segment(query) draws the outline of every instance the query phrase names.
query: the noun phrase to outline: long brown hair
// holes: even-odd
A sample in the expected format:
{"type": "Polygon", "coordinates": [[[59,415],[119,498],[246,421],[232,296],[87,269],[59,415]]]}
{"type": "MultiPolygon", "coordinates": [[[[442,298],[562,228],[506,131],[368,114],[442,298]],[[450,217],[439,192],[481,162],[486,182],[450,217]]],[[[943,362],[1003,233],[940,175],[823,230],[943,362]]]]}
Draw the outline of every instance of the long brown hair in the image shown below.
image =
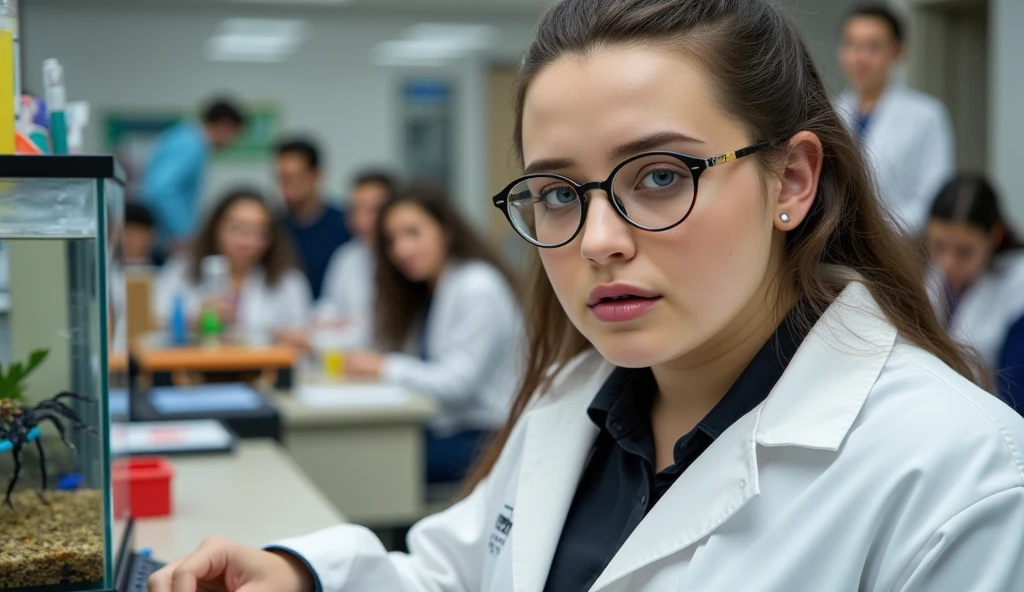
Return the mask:
{"type": "Polygon", "coordinates": [[[430,296],[429,288],[425,282],[414,282],[405,277],[391,260],[385,226],[388,215],[395,207],[404,204],[412,204],[420,208],[439,224],[448,240],[447,256],[449,261],[463,261],[478,260],[490,264],[504,276],[511,286],[515,286],[512,275],[497,255],[463,218],[442,187],[427,183],[415,183],[399,189],[385,202],[378,215],[375,244],[376,267],[375,335],[378,346],[391,350],[401,350],[417,326],[423,322],[430,296]]]}
{"type": "MultiPolygon", "coordinates": [[[[720,108],[743,122],[752,138],[763,140],[790,137],[803,129],[815,133],[823,145],[824,157],[816,199],[805,221],[786,235],[786,261],[779,281],[792,285],[813,314],[797,321],[807,325],[835,300],[842,288],[825,278],[824,263],[844,266],[858,272],[887,317],[903,337],[941,359],[963,375],[983,382],[985,374],[973,357],[947,337],[933,311],[922,282],[918,258],[905,239],[895,233],[880,206],[858,147],[832,106],[824,84],[800,33],[770,0],[564,0],[546,12],[523,59],[514,97],[516,115],[515,144],[522,160],[522,116],[527,91],[535,75],[562,56],[584,57],[602,46],[641,45],[673,48],[694,60],[709,74],[720,108]]],[[[541,266],[534,265],[526,310],[529,351],[525,374],[507,423],[470,477],[470,486],[489,473],[512,429],[534,394],[545,389],[547,377],[590,346],[565,315],[541,266]]],[[[785,144],[755,155],[765,178],[785,160],[785,144]]]]}
{"type": "Polygon", "coordinates": [[[214,207],[194,240],[190,250],[188,275],[195,284],[202,281],[201,261],[207,256],[221,254],[218,242],[218,231],[229,210],[238,203],[251,202],[260,206],[268,216],[269,242],[260,263],[263,267],[268,285],[275,286],[288,269],[297,268],[297,258],[290,238],[280,222],[275,216],[260,192],[246,188],[239,188],[226,193],[214,207]]]}

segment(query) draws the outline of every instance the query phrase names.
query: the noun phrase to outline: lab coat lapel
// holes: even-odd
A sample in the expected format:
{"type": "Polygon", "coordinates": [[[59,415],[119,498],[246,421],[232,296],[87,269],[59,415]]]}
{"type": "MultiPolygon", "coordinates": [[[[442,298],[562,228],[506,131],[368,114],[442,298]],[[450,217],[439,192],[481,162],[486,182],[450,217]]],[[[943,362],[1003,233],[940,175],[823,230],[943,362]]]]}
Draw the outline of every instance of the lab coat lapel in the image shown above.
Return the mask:
{"type": "Polygon", "coordinates": [[[718,528],[759,493],[757,467],[753,435],[757,411],[746,415],[728,429],[686,470],[633,532],[610,562],[591,590],[596,592],[625,576],[657,560],[687,548],[718,528]]]}
{"type": "MultiPolygon", "coordinates": [[[[901,88],[898,83],[890,82],[874,107],[864,140],[865,146],[874,153],[878,151],[880,146],[885,140],[890,130],[901,128],[903,122],[899,121],[900,113],[901,88]]],[[[856,99],[853,107],[856,111],[856,99]]]]}
{"type": "MultiPolygon", "coordinates": [[[[612,368],[596,354],[566,373],[571,375],[566,381],[571,391],[567,396],[530,411],[524,417],[527,421],[524,446],[514,510],[515,524],[512,540],[513,586],[515,592],[542,592],[564,522],[598,430],[588,417],[586,410],[612,368]]],[[[545,396],[559,398],[559,394],[554,392],[545,396]]]]}
{"type": "Polygon", "coordinates": [[[732,425],[684,472],[622,546],[591,589],[596,592],[651,563],[687,548],[712,533],[761,493],[758,473],[757,446],[790,446],[837,451],[853,424],[893,348],[897,334],[863,284],[855,281],[850,283],[807,336],[784,374],[764,403],[732,425]]]}

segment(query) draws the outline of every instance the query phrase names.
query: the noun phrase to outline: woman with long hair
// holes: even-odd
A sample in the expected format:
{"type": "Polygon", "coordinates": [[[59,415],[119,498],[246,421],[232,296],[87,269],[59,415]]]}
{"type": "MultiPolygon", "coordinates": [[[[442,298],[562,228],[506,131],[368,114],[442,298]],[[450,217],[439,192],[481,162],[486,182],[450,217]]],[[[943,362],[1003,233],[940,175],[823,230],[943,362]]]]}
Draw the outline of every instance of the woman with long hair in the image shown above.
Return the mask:
{"type": "Polygon", "coordinates": [[[176,298],[182,298],[187,316],[194,324],[205,307],[216,310],[221,321],[231,327],[244,338],[259,341],[281,337],[304,324],[311,308],[311,296],[308,284],[298,269],[294,252],[286,232],[275,219],[264,197],[256,190],[238,189],[229,192],[214,206],[185,256],[168,262],[159,277],[153,293],[153,314],[163,326],[169,323],[176,298]],[[214,260],[227,281],[214,295],[205,283],[204,262],[208,269],[214,260]]]}
{"type": "Polygon", "coordinates": [[[442,188],[427,184],[414,184],[400,190],[384,204],[378,215],[375,243],[376,276],[374,322],[377,351],[347,352],[345,364],[346,374],[400,385],[435,399],[440,411],[430,422],[426,435],[426,463],[428,483],[461,481],[487,438],[504,423],[518,382],[522,349],[520,308],[513,290],[513,279],[497,256],[467,223],[442,188]]]}
{"type": "Polygon", "coordinates": [[[1020,411],[1024,413],[1024,249],[1012,226],[1006,219],[994,188],[983,176],[962,173],[947,183],[933,200],[926,230],[926,243],[932,262],[939,273],[941,289],[936,290],[938,309],[952,337],[977,349],[993,372],[1000,394],[1020,411]]]}
{"type": "Polygon", "coordinates": [[[344,524],[256,551],[216,539],[153,577],[153,591],[192,590],[201,581],[239,589],[538,592],[819,591],[1008,591],[1024,580],[1024,419],[972,381],[983,377],[978,364],[948,337],[932,309],[915,258],[884,217],[857,146],[833,108],[804,40],[773,0],[564,0],[546,12],[522,63],[516,96],[517,144],[527,173],[493,198],[517,232],[539,250],[526,311],[530,347],[524,379],[507,425],[483,461],[468,496],[445,512],[422,520],[409,534],[409,554],[388,554],[368,530],[344,524]]]}

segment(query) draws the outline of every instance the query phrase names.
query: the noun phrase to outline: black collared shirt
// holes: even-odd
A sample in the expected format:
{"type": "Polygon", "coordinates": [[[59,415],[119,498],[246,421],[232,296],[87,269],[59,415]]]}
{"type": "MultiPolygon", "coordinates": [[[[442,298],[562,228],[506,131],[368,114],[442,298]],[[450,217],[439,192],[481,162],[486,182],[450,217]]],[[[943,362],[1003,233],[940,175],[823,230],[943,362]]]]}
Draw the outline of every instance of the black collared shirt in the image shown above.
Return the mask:
{"type": "Polygon", "coordinates": [[[588,410],[589,417],[600,429],[565,522],[549,573],[545,592],[587,592],[627,538],[685,470],[730,426],[765,400],[797,350],[805,335],[794,327],[794,313],[790,313],[771,338],[764,345],[721,400],[693,430],[679,439],[674,446],[674,465],[656,473],[654,446],[650,415],[657,388],[651,369],[615,369],[599,391],[588,410]]]}

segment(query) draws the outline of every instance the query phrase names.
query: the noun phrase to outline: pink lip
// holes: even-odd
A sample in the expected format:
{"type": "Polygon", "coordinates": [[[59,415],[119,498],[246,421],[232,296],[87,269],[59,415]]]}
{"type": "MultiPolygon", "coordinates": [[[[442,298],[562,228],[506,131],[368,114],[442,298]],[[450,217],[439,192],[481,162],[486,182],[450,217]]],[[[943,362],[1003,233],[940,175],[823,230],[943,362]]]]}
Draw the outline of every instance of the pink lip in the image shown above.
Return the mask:
{"type": "Polygon", "coordinates": [[[612,323],[617,322],[626,322],[637,319],[651,310],[662,299],[661,295],[644,289],[626,284],[611,284],[596,287],[591,293],[588,299],[588,306],[599,321],[612,323]]]}

